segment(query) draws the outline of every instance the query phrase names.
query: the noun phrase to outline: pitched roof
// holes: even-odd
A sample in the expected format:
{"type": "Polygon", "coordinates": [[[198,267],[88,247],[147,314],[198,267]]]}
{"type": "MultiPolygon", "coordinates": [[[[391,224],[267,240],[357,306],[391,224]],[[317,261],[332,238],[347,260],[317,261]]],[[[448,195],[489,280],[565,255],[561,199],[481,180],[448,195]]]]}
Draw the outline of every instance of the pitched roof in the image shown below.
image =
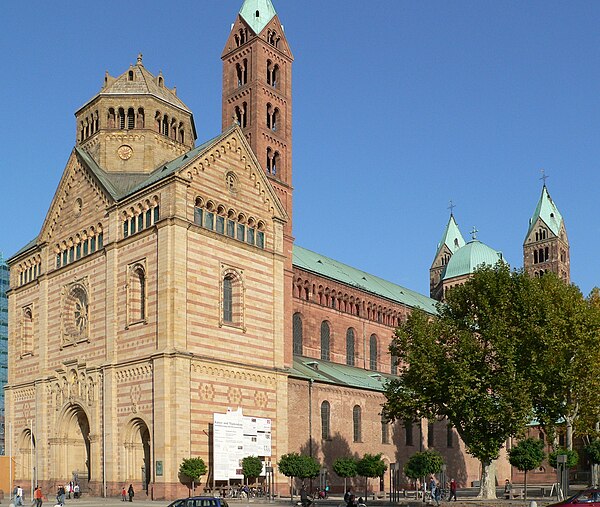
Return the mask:
{"type": "Polygon", "coordinates": [[[266,26],[277,14],[271,0],[245,0],[239,13],[241,16],[258,36],[266,26]]]}
{"type": "Polygon", "coordinates": [[[436,257],[445,244],[448,247],[452,253],[455,253],[457,250],[465,245],[465,241],[462,235],[454,218],[453,214],[451,214],[448,223],[441,239],[437,246],[436,257]]]}
{"type": "Polygon", "coordinates": [[[563,220],[563,218],[548,192],[546,185],[544,184],[541,195],[533,215],[530,219],[529,223],[529,227],[526,238],[530,235],[538,219],[541,219],[550,229],[558,237],[563,220]]]}
{"type": "Polygon", "coordinates": [[[295,245],[293,251],[293,265],[297,267],[370,293],[413,308],[419,308],[432,314],[437,313],[436,307],[437,301],[416,292],[324,256],[295,245]]]}
{"type": "Polygon", "coordinates": [[[332,384],[340,386],[377,391],[384,391],[386,383],[394,377],[391,375],[361,368],[300,356],[294,356],[293,361],[293,365],[289,372],[289,376],[303,379],[332,384]]]}
{"type": "Polygon", "coordinates": [[[97,96],[118,95],[152,95],[170,104],[191,114],[190,110],[177,96],[174,89],[170,89],[165,86],[160,86],[158,82],[162,75],[156,77],[145,68],[142,63],[141,54],[135,64],[117,78],[110,78],[100,92],[86,103],[92,102],[97,96]],[[133,71],[133,79],[129,79],[129,72],[133,71]]]}

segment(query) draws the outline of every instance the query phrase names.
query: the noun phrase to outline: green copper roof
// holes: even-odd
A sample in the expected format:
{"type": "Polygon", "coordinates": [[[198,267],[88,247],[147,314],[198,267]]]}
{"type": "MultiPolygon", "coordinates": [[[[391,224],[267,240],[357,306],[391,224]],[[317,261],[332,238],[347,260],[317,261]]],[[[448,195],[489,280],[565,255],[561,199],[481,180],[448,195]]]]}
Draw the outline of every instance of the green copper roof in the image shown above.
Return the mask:
{"type": "Polygon", "coordinates": [[[413,291],[334,260],[298,246],[294,246],[293,253],[293,262],[294,266],[359,289],[401,304],[414,308],[419,308],[432,314],[437,313],[436,306],[437,301],[413,291]]]}
{"type": "Polygon", "coordinates": [[[261,33],[266,26],[277,14],[271,0],[245,0],[243,5],[239,13],[257,35],[261,33]]]}
{"type": "Polygon", "coordinates": [[[301,356],[294,356],[293,366],[290,371],[290,376],[303,379],[332,384],[340,386],[377,391],[383,391],[388,380],[392,380],[393,376],[375,371],[330,362],[301,356]]]}
{"type": "Polygon", "coordinates": [[[526,238],[529,236],[538,219],[542,220],[556,236],[558,236],[563,220],[562,216],[549,194],[546,186],[544,185],[541,195],[534,213],[529,222],[529,228],[526,238]]]}
{"type": "Polygon", "coordinates": [[[465,241],[458,227],[454,218],[452,213],[447,225],[441,240],[437,245],[436,258],[443,246],[446,245],[450,250],[454,254],[457,250],[465,245],[465,241]]]}
{"type": "Polygon", "coordinates": [[[502,253],[494,250],[479,241],[474,239],[458,250],[454,253],[447,264],[445,272],[443,276],[443,280],[447,280],[453,278],[473,273],[476,268],[482,265],[493,266],[499,261],[503,259],[502,253]]]}

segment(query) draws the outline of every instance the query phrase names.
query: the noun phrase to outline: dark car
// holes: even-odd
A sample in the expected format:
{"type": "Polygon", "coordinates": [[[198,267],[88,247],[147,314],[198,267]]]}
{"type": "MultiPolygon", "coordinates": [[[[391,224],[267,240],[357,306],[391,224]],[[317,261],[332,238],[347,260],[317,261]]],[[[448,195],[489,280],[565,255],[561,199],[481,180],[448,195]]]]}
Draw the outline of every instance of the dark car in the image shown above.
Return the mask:
{"type": "Polygon", "coordinates": [[[566,507],[571,506],[577,504],[585,504],[591,507],[600,507],[600,489],[595,488],[591,488],[582,491],[566,499],[556,503],[552,504],[547,507],[560,507],[564,506],[566,507]]]}
{"type": "Polygon", "coordinates": [[[226,501],[219,497],[199,496],[191,497],[179,499],[174,501],[167,506],[169,507],[229,507],[226,501]]]}

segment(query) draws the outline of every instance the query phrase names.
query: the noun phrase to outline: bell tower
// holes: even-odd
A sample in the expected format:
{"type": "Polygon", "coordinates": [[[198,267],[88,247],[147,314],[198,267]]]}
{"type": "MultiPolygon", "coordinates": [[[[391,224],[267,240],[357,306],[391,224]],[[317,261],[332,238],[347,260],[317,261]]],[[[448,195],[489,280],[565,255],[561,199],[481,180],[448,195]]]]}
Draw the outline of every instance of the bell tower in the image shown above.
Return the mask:
{"type": "Polygon", "coordinates": [[[538,277],[549,272],[553,272],[567,283],[570,283],[570,249],[565,224],[562,216],[552,199],[544,182],[542,192],[533,215],[530,219],[528,231],[523,245],[524,263],[524,268],[530,275],[538,277]]]}
{"type": "Polygon", "coordinates": [[[223,66],[222,129],[230,127],[233,122],[238,123],[286,209],[290,219],[285,232],[291,237],[292,225],[292,90],[291,86],[293,57],[280,22],[271,0],[245,0],[236,20],[233,25],[222,55],[223,66]]]}
{"type": "Polygon", "coordinates": [[[232,27],[221,57],[223,62],[222,125],[223,131],[235,123],[239,125],[286,211],[289,218],[284,228],[285,279],[283,309],[285,321],[284,351],[286,365],[292,365],[292,289],[293,281],[292,188],[292,69],[293,57],[282,26],[271,0],[245,0],[232,27]]]}

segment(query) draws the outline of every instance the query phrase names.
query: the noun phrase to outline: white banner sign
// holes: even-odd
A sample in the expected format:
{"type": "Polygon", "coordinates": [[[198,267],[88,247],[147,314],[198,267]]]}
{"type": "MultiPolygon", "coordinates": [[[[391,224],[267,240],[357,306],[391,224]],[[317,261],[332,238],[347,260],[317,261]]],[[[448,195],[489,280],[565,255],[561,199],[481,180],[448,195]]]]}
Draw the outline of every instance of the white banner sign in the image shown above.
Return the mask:
{"type": "Polygon", "coordinates": [[[214,474],[215,480],[242,479],[241,460],[247,456],[270,457],[272,452],[271,443],[271,419],[244,417],[241,408],[236,411],[229,410],[224,414],[214,413],[213,430],[213,450],[214,474]]]}

